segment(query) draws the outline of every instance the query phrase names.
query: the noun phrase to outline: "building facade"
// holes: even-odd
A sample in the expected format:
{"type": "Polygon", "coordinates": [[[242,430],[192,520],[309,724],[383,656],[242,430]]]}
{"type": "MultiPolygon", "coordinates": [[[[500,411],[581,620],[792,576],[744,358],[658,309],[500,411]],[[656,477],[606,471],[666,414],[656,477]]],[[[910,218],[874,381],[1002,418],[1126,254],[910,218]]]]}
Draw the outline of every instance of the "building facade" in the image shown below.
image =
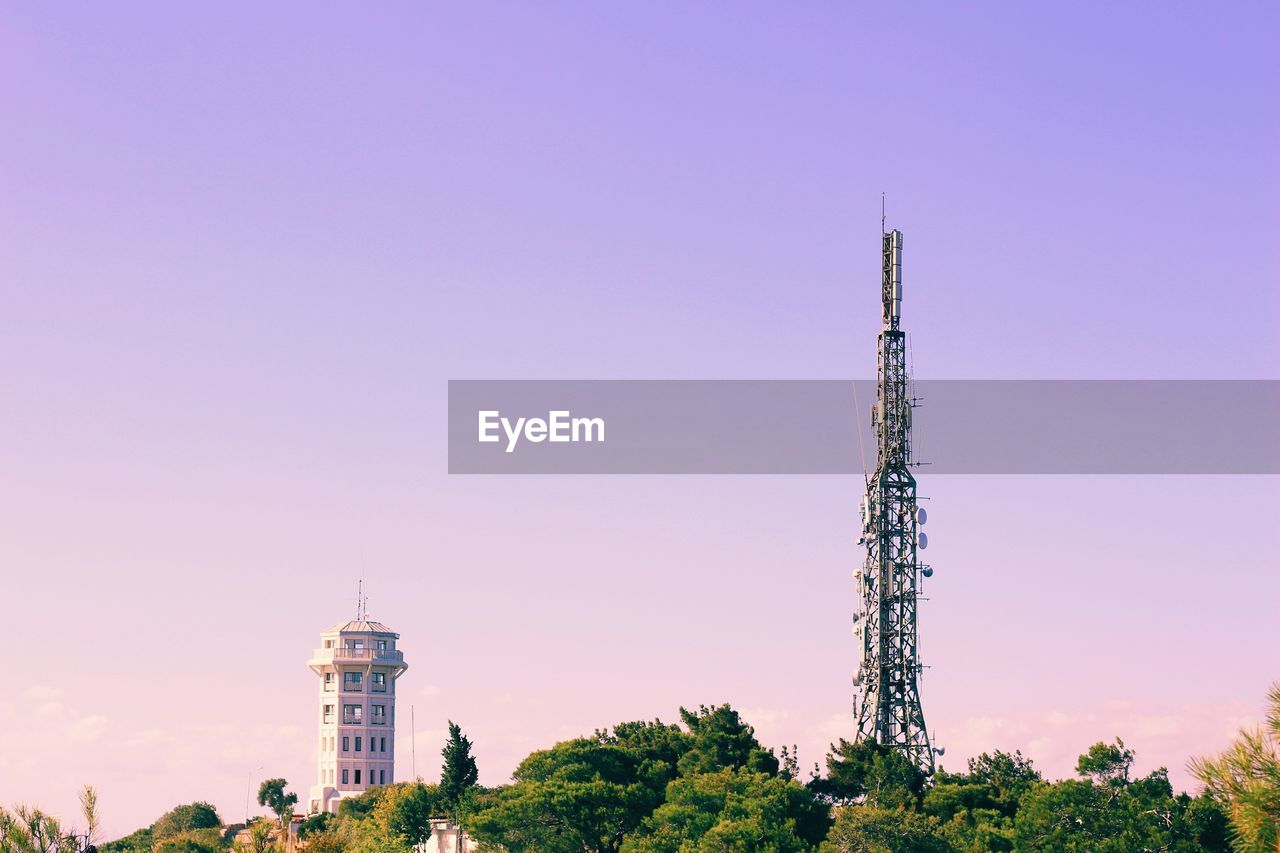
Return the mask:
{"type": "Polygon", "coordinates": [[[334,625],[321,634],[321,647],[315,650],[307,666],[320,677],[318,710],[319,751],[317,784],[311,789],[308,812],[336,812],[339,799],[394,781],[395,713],[396,680],[408,668],[396,644],[400,636],[383,624],[364,617],[334,625]]]}

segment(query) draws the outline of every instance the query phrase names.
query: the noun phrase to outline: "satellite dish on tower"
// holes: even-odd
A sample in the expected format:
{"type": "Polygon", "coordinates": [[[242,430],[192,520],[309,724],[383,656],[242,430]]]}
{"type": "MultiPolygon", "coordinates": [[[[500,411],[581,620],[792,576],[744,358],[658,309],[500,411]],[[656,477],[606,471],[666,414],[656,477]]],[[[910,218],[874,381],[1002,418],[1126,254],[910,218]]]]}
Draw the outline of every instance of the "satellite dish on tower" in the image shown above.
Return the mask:
{"type": "Polygon", "coordinates": [[[917,520],[919,524],[925,524],[927,521],[927,512],[925,508],[921,507],[917,511],[917,520]]]}
{"type": "Polygon", "coordinates": [[[926,549],[928,546],[928,534],[922,531],[917,535],[917,544],[920,549],[926,549]]]}

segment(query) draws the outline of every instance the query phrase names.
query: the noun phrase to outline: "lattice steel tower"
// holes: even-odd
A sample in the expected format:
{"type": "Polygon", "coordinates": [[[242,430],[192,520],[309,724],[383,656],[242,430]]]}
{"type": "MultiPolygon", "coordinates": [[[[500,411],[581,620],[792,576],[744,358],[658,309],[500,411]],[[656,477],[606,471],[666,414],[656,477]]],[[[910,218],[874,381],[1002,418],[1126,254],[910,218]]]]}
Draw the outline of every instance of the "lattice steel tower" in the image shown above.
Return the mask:
{"type": "Polygon", "coordinates": [[[876,439],[877,457],[875,473],[868,478],[862,509],[863,534],[860,542],[868,548],[865,563],[858,575],[861,611],[854,616],[855,632],[862,639],[862,660],[854,679],[856,691],[854,710],[858,727],[856,741],[872,740],[899,750],[928,774],[934,771],[934,754],[921,708],[917,680],[921,668],[918,652],[917,603],[921,577],[929,577],[933,570],[919,562],[917,551],[928,543],[920,528],[926,513],[917,506],[916,483],[911,471],[911,415],[915,402],[910,393],[905,334],[900,328],[902,233],[896,230],[882,234],[882,329],[878,337],[877,395],[870,417],[876,439]]]}

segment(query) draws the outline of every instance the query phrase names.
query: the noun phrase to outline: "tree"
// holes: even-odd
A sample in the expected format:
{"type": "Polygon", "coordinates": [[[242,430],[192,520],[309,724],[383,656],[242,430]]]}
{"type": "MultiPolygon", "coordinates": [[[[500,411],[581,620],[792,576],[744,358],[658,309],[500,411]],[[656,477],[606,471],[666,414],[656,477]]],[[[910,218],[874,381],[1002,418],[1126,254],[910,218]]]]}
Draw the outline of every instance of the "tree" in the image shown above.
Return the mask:
{"type": "Polygon", "coordinates": [[[472,815],[470,831],[481,843],[501,845],[513,853],[530,850],[558,853],[562,851],[618,851],[625,836],[634,829],[660,804],[672,769],[661,760],[654,760],[641,749],[598,735],[566,741],[529,755],[512,774],[516,783],[498,792],[491,804],[472,815]]]}
{"type": "Polygon", "coordinates": [[[439,787],[426,785],[420,782],[397,786],[385,796],[374,813],[374,820],[383,820],[391,832],[412,846],[425,844],[432,836],[431,816],[443,808],[442,797],[439,787]]]}
{"type": "Polygon", "coordinates": [[[442,751],[443,763],[439,790],[439,794],[445,808],[456,816],[458,806],[468,791],[476,785],[478,780],[478,772],[476,762],[471,753],[471,742],[461,731],[460,726],[449,720],[448,726],[449,732],[448,740],[442,751]]]}
{"type": "Polygon", "coordinates": [[[815,793],[836,804],[848,804],[863,802],[867,805],[890,808],[918,806],[927,780],[925,773],[900,752],[870,740],[854,743],[841,739],[837,745],[833,744],[827,758],[828,774],[826,778],[816,778],[810,784],[815,793]]]}
{"type": "Polygon", "coordinates": [[[156,841],[188,831],[220,827],[221,820],[215,808],[207,802],[198,801],[177,806],[164,814],[151,825],[151,838],[156,841]]]}
{"type": "Polygon", "coordinates": [[[0,807],[0,850],[27,853],[70,853],[79,849],[77,840],[63,830],[57,819],[37,809],[19,805],[10,813],[0,807]]]}
{"type": "Polygon", "coordinates": [[[85,821],[85,847],[96,845],[100,831],[100,818],[98,813],[96,788],[86,784],[79,794],[79,799],[81,807],[81,814],[85,821]]]}
{"type": "Polygon", "coordinates": [[[939,834],[939,824],[935,818],[905,809],[888,809],[864,806],[847,806],[838,810],[835,821],[827,838],[820,848],[823,853],[946,853],[951,848],[939,834]]]}
{"type": "Polygon", "coordinates": [[[1251,729],[1242,729],[1231,746],[1219,756],[1199,758],[1191,762],[1190,769],[1205,784],[1207,793],[1226,808],[1230,821],[1232,845],[1239,851],[1280,850],[1280,681],[1269,689],[1264,725],[1251,729]]]}
{"type": "Polygon", "coordinates": [[[675,779],[667,787],[664,804],[657,808],[633,836],[624,841],[623,850],[632,853],[673,853],[690,849],[799,851],[811,849],[824,838],[830,824],[826,806],[816,800],[811,792],[795,781],[742,768],[725,768],[715,773],[686,776],[675,779]]]}
{"type": "Polygon", "coordinates": [[[1130,770],[1134,757],[1133,751],[1125,748],[1123,741],[1117,738],[1114,744],[1094,743],[1087,752],[1079,757],[1077,764],[1077,773],[1082,776],[1090,777],[1100,784],[1120,786],[1128,783],[1130,770]]]}
{"type": "Polygon", "coordinates": [[[276,815],[279,820],[282,837],[287,836],[294,807],[298,800],[297,793],[285,793],[287,782],[282,778],[266,779],[261,783],[257,798],[259,805],[267,807],[276,815]]]}
{"type": "Polygon", "coordinates": [[[271,847],[271,834],[272,828],[270,822],[264,819],[252,821],[247,828],[245,842],[237,842],[236,849],[250,853],[266,853],[271,847]]]}
{"type": "Polygon", "coordinates": [[[1113,744],[1096,743],[1081,757],[1076,767],[1083,779],[1035,784],[1021,800],[1014,823],[1017,849],[1119,853],[1135,850],[1201,851],[1221,850],[1222,817],[1213,817],[1214,803],[1206,798],[1196,802],[1184,795],[1175,796],[1164,767],[1138,779],[1129,779],[1134,756],[1118,738],[1113,744]]]}
{"type": "Polygon", "coordinates": [[[678,759],[679,774],[713,773],[726,768],[744,768],[777,776],[779,764],[775,755],[761,746],[754,736],[754,729],[742,721],[737,711],[726,705],[717,706],[700,706],[696,713],[681,707],[680,714],[691,735],[690,748],[678,759]]]}

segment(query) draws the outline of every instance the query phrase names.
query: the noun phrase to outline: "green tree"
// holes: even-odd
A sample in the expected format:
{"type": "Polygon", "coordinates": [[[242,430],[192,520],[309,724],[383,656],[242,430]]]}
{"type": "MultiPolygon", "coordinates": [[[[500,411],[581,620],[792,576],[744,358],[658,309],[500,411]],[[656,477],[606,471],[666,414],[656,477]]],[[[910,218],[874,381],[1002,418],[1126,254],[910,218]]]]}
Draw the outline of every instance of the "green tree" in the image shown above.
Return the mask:
{"type": "Polygon", "coordinates": [[[1133,751],[1126,748],[1122,740],[1117,738],[1114,744],[1096,743],[1084,754],[1079,757],[1077,764],[1077,774],[1094,779],[1097,783],[1115,786],[1122,786],[1128,784],[1130,771],[1134,757],[1133,751]]]}
{"type": "Polygon", "coordinates": [[[691,849],[798,851],[811,849],[825,837],[830,824],[827,807],[802,785],[794,781],[742,768],[726,768],[714,773],[692,775],[673,780],[667,787],[665,801],[623,845],[623,850],[633,853],[673,853],[691,849]]]}
{"type": "Polygon", "coordinates": [[[245,840],[237,842],[236,849],[245,853],[266,853],[272,846],[271,839],[272,827],[269,821],[262,819],[250,823],[245,833],[245,840]]]}
{"type": "Polygon", "coordinates": [[[1139,779],[1129,779],[1134,755],[1118,738],[1114,744],[1096,743],[1078,760],[1077,769],[1083,779],[1036,784],[1021,801],[1014,823],[1017,849],[1119,853],[1136,850],[1199,851],[1221,849],[1221,816],[1214,820],[1212,800],[1204,799],[1197,803],[1184,795],[1175,796],[1163,767],[1139,779]]]}
{"type": "Polygon", "coordinates": [[[514,853],[529,850],[557,853],[561,851],[617,851],[626,835],[633,830],[661,803],[672,769],[640,748],[597,733],[597,737],[568,740],[530,755],[513,772],[514,784],[498,792],[492,803],[471,816],[470,831],[479,841],[504,847],[514,853]]]}
{"type": "Polygon", "coordinates": [[[78,841],[63,829],[58,820],[38,809],[19,804],[11,813],[0,807],[0,850],[16,853],[69,853],[79,850],[78,841]]]}
{"type": "Polygon", "coordinates": [[[176,806],[156,820],[151,827],[151,838],[156,841],[191,830],[214,828],[221,825],[221,820],[215,808],[207,802],[199,801],[176,806]]]}
{"type": "Polygon", "coordinates": [[[384,798],[375,814],[375,819],[383,817],[392,833],[412,846],[424,844],[431,838],[431,817],[444,809],[443,798],[439,787],[416,782],[401,786],[396,786],[397,790],[384,798]]]}
{"type": "Polygon", "coordinates": [[[939,824],[935,818],[905,809],[889,809],[867,806],[846,806],[837,810],[835,822],[820,850],[824,853],[945,853],[951,848],[939,833],[939,824]]]}
{"type": "Polygon", "coordinates": [[[201,829],[181,832],[167,837],[156,843],[152,849],[154,853],[213,853],[224,850],[226,846],[222,843],[221,832],[217,829],[201,829]]]}
{"type": "Polygon", "coordinates": [[[281,836],[286,838],[295,806],[298,800],[297,794],[285,791],[287,784],[286,780],[282,778],[266,779],[261,783],[257,798],[259,805],[266,807],[276,815],[280,823],[281,836]]]}
{"type": "Polygon", "coordinates": [[[927,779],[924,773],[900,752],[875,742],[867,740],[854,743],[841,739],[838,744],[833,744],[827,758],[828,775],[824,778],[816,778],[809,784],[815,793],[836,804],[850,804],[862,802],[866,805],[890,808],[919,806],[927,779]]]}
{"type": "Polygon", "coordinates": [[[1190,765],[1191,770],[1205,785],[1209,795],[1224,806],[1229,816],[1233,848],[1239,851],[1274,851],[1280,848],[1280,681],[1269,689],[1264,725],[1251,729],[1242,729],[1231,746],[1219,756],[1194,759],[1190,765]]]}
{"type": "Polygon", "coordinates": [[[98,801],[96,789],[91,785],[85,785],[79,793],[79,800],[81,808],[81,814],[85,821],[85,846],[96,846],[100,832],[100,817],[98,811],[98,801]]]}
{"type": "Polygon", "coordinates": [[[719,706],[700,706],[696,713],[681,707],[680,714],[691,735],[690,748],[679,758],[678,769],[680,774],[713,773],[726,768],[743,768],[776,776],[780,770],[777,757],[770,751],[763,748],[754,736],[754,729],[743,721],[737,712],[727,704],[719,706]]]}
{"type": "Polygon", "coordinates": [[[478,780],[478,771],[475,759],[471,753],[472,742],[462,733],[459,725],[449,720],[448,727],[449,733],[447,741],[442,751],[443,762],[439,792],[443,805],[448,811],[456,816],[458,807],[470,789],[474,788],[478,780]]]}
{"type": "Polygon", "coordinates": [[[1013,754],[997,751],[968,760],[968,773],[950,773],[941,768],[935,775],[932,785],[925,791],[921,808],[924,813],[938,819],[941,825],[940,835],[957,851],[1008,851],[1014,848],[1014,819],[1022,797],[1043,778],[1019,752],[1013,754]]]}

